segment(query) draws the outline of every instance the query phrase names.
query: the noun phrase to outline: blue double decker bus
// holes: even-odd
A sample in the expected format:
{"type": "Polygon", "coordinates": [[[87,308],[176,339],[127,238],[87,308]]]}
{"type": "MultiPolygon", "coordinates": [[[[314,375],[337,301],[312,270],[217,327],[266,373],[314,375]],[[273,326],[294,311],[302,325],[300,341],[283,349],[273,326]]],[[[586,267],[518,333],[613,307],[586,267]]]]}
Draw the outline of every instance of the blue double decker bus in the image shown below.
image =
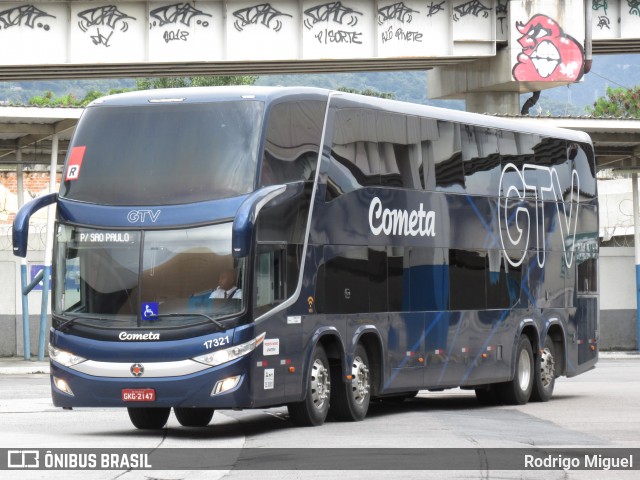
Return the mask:
{"type": "Polygon", "coordinates": [[[14,254],[26,256],[29,217],[38,208],[54,202],[57,207],[53,261],[52,322],[49,343],[53,403],[59,407],[126,407],[133,425],[143,429],[163,428],[172,410],[182,426],[207,426],[215,410],[288,406],[291,420],[300,425],[322,425],[328,414],[345,421],[363,420],[371,401],[414,396],[421,389],[473,388],[480,402],[517,404],[550,400],[557,376],[574,376],[593,368],[598,359],[598,209],[593,148],[586,134],[485,116],[313,88],[220,87],[135,92],[97,99],[84,111],[71,141],[59,191],[23,207],[14,224],[14,254]]]}

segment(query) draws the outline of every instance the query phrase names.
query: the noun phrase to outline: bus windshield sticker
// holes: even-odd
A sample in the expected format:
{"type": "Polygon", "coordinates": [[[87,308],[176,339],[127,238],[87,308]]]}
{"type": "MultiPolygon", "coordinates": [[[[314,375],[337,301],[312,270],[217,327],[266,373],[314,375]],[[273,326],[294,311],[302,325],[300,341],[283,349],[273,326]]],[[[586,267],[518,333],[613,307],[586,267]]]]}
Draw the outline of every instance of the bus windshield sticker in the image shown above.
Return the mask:
{"type": "Polygon", "coordinates": [[[270,389],[274,389],[274,385],[275,369],[271,368],[269,369],[265,369],[264,372],[264,388],[265,390],[270,389]]]}
{"type": "Polygon", "coordinates": [[[79,232],[79,241],[82,243],[128,243],[132,241],[130,233],[126,232],[79,232]]]}
{"type": "Polygon", "coordinates": [[[148,321],[152,321],[157,320],[158,316],[159,306],[158,302],[147,302],[142,304],[141,310],[141,314],[142,320],[148,321]]]}
{"type": "Polygon", "coordinates": [[[86,146],[76,146],[78,147],[73,147],[70,156],[66,174],[65,181],[77,180],[79,178],[79,174],[84,155],[85,154],[86,146]]]}
{"type": "Polygon", "coordinates": [[[263,355],[267,356],[272,355],[279,355],[279,339],[265,339],[263,343],[263,355]]]}

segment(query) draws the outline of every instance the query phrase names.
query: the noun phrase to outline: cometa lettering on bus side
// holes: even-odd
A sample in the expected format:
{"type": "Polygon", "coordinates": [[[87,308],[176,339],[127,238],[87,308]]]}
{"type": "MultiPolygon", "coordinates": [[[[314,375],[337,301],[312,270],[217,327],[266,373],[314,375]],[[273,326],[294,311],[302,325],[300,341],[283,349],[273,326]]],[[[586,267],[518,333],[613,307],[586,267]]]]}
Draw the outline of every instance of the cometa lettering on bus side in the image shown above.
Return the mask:
{"type": "Polygon", "coordinates": [[[121,340],[132,341],[158,340],[160,339],[160,334],[155,332],[139,333],[130,333],[124,331],[120,333],[118,338],[121,340]]]}
{"type": "Polygon", "coordinates": [[[379,235],[383,233],[387,235],[416,236],[418,235],[435,237],[435,211],[425,211],[421,202],[418,210],[407,211],[407,210],[383,208],[381,200],[377,197],[373,197],[369,209],[369,224],[371,231],[374,235],[379,235]]]}

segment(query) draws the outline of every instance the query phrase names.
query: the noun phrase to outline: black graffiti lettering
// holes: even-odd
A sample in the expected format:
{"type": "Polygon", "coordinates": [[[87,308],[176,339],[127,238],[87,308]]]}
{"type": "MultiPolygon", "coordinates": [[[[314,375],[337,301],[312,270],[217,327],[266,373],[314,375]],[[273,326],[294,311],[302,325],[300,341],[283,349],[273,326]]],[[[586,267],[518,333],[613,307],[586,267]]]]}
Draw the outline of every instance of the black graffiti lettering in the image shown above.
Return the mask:
{"type": "Polygon", "coordinates": [[[627,3],[630,9],[629,12],[631,14],[640,16],[640,0],[627,0],[627,3]]]}
{"type": "Polygon", "coordinates": [[[0,12],[0,29],[2,28],[7,29],[11,27],[15,27],[26,26],[32,29],[34,29],[36,25],[46,31],[50,29],[49,25],[41,22],[39,20],[46,17],[53,18],[57,18],[37,8],[33,5],[24,5],[18,7],[7,9],[0,12]]]}
{"type": "Polygon", "coordinates": [[[397,20],[403,23],[411,23],[412,19],[413,19],[412,15],[415,13],[420,13],[419,11],[408,8],[403,2],[399,2],[389,6],[378,9],[378,22],[380,26],[386,21],[393,20],[397,20]]]}
{"type": "Polygon", "coordinates": [[[453,20],[457,22],[459,19],[468,15],[472,15],[476,17],[482,16],[484,18],[488,18],[491,9],[482,4],[479,0],[472,0],[468,2],[458,6],[454,8],[453,20]]]}
{"type": "Polygon", "coordinates": [[[426,17],[430,17],[444,10],[443,4],[447,3],[443,1],[439,3],[431,2],[429,6],[428,5],[429,10],[426,17]]]}
{"type": "Polygon", "coordinates": [[[385,43],[388,41],[392,40],[394,36],[393,27],[389,27],[387,30],[387,31],[382,32],[381,35],[382,42],[385,43]]]}
{"type": "Polygon", "coordinates": [[[238,20],[234,21],[234,26],[238,31],[242,31],[245,26],[252,25],[256,25],[259,23],[265,27],[273,30],[277,32],[281,30],[282,26],[282,22],[277,18],[282,16],[291,17],[293,15],[286,14],[275,9],[270,4],[266,3],[238,10],[232,13],[238,20]],[[276,19],[275,23],[272,23],[274,19],[276,19]]]}
{"type": "Polygon", "coordinates": [[[108,48],[109,46],[110,48],[109,41],[110,39],[113,34],[112,30],[107,37],[101,34],[99,29],[97,29],[97,34],[95,35],[91,35],[90,37],[94,45],[103,45],[108,48]]]}
{"type": "Polygon", "coordinates": [[[343,25],[353,26],[357,25],[358,19],[355,15],[363,15],[363,14],[341,4],[341,2],[332,2],[312,7],[304,11],[304,14],[308,17],[303,21],[306,28],[311,29],[316,24],[320,22],[327,22],[331,21],[343,25]],[[344,18],[348,16],[348,21],[344,18]]]}
{"type": "Polygon", "coordinates": [[[327,44],[362,44],[360,37],[363,33],[340,30],[324,29],[315,35],[315,37],[320,43],[327,44]]]}
{"type": "Polygon", "coordinates": [[[119,22],[123,25],[119,28],[124,32],[128,30],[128,22],[125,20],[135,20],[135,18],[127,15],[122,12],[114,5],[108,5],[89,9],[88,9],[78,13],[78,17],[82,20],[78,23],[80,27],[85,33],[89,27],[98,26],[106,26],[114,30],[119,22]]]}
{"type": "Polygon", "coordinates": [[[187,41],[189,34],[189,32],[178,29],[174,31],[172,30],[164,32],[163,37],[166,43],[173,41],[187,41]]]}
{"type": "MultiPolygon", "coordinates": [[[[150,11],[150,17],[157,21],[157,26],[163,26],[169,24],[173,24],[180,23],[186,26],[191,26],[192,20],[196,17],[211,17],[213,16],[197,9],[188,3],[178,3],[176,4],[160,7],[150,11]]],[[[210,23],[200,20],[199,23],[206,27],[210,23]]],[[[153,22],[154,26],[156,22],[153,22]]]]}
{"type": "Polygon", "coordinates": [[[497,3],[495,9],[496,15],[507,15],[508,11],[508,1],[506,0],[497,0],[497,3]]]}
{"type": "Polygon", "coordinates": [[[608,5],[608,1],[606,0],[592,0],[592,9],[597,11],[598,10],[603,9],[605,14],[606,15],[607,15],[608,5]]]}
{"type": "Polygon", "coordinates": [[[413,31],[405,31],[401,28],[398,28],[395,33],[396,39],[407,42],[422,42],[423,35],[421,32],[413,31]]]}
{"type": "Polygon", "coordinates": [[[604,28],[610,29],[610,19],[606,16],[598,16],[598,21],[597,28],[598,26],[601,30],[604,28]]]}

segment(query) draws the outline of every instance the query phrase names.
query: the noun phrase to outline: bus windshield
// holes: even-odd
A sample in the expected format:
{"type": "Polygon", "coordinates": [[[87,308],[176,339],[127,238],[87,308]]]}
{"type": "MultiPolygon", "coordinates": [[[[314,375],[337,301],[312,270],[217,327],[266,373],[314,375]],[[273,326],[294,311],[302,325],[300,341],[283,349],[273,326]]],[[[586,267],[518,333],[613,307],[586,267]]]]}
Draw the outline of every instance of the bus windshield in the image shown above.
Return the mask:
{"type": "Polygon", "coordinates": [[[123,328],[141,327],[154,328],[197,324],[209,321],[206,317],[219,318],[240,313],[244,308],[242,283],[245,276],[243,260],[234,260],[231,253],[231,222],[210,226],[179,230],[149,231],[119,231],[91,229],[60,224],[57,228],[55,286],[56,290],[54,312],[65,321],[100,327],[123,328]]]}
{"type": "Polygon", "coordinates": [[[70,151],[69,165],[60,188],[61,196],[69,199],[104,205],[159,205],[180,204],[225,198],[247,193],[253,190],[256,172],[259,141],[263,112],[263,103],[253,100],[211,103],[183,104],[151,104],[144,106],[100,106],[87,108],[77,128],[70,151]]]}

